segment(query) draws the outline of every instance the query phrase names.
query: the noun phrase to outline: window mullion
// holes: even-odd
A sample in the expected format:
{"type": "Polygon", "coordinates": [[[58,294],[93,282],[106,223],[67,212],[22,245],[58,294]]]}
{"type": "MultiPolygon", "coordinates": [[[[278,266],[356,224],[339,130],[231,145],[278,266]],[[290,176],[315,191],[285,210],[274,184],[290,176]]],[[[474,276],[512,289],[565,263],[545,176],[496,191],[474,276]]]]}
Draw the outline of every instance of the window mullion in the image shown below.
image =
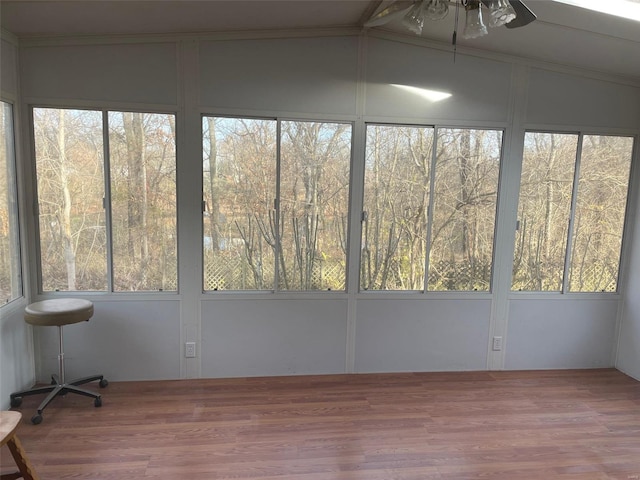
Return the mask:
{"type": "Polygon", "coordinates": [[[562,284],[561,292],[564,294],[568,292],[569,272],[571,265],[571,259],[573,247],[573,233],[579,184],[580,169],[580,165],[582,153],[583,138],[583,134],[579,132],[577,149],[572,192],[571,205],[567,228],[567,234],[562,284]]]}
{"type": "Polygon", "coordinates": [[[280,265],[281,240],[280,229],[280,201],[281,169],[281,145],[282,123],[281,119],[276,119],[276,183],[274,205],[274,211],[275,233],[274,238],[275,242],[274,257],[274,283],[273,288],[275,292],[279,291],[280,265]]]}
{"type": "Polygon", "coordinates": [[[103,153],[104,157],[103,161],[104,175],[104,194],[103,205],[105,216],[105,235],[107,263],[107,290],[114,293],[114,283],[113,278],[114,274],[113,263],[112,221],[111,200],[111,181],[109,131],[109,112],[104,109],[102,113],[103,119],[103,153]]]}
{"type": "Polygon", "coordinates": [[[423,292],[428,291],[429,269],[430,258],[431,240],[433,219],[435,178],[437,157],[438,139],[438,127],[433,127],[432,155],[429,176],[429,197],[427,211],[426,245],[425,248],[425,260],[424,283],[423,292]]]}

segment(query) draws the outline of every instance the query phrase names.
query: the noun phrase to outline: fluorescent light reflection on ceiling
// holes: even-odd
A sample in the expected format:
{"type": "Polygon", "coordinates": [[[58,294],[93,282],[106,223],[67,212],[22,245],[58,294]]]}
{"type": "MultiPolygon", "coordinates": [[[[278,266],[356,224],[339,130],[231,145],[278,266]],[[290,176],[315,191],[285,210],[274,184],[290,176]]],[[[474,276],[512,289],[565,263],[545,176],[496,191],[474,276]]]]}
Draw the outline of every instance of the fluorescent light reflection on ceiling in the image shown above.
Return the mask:
{"type": "Polygon", "coordinates": [[[429,101],[433,102],[437,102],[448,98],[452,96],[452,94],[445,92],[416,87],[405,85],[395,84],[391,84],[391,86],[413,93],[429,101]]]}
{"type": "Polygon", "coordinates": [[[602,13],[613,15],[633,20],[640,21],[640,0],[553,0],[557,2],[595,11],[602,13]]]}

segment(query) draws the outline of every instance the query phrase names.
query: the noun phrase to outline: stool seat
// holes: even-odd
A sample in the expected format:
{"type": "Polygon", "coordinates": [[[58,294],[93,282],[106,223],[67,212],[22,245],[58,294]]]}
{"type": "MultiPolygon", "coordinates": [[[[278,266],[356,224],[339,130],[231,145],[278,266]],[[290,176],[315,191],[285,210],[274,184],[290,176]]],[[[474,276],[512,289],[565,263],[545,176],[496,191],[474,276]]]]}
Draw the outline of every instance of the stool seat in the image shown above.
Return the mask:
{"type": "Polygon", "coordinates": [[[59,299],[52,299],[36,302],[29,305],[25,308],[24,315],[24,319],[27,323],[38,326],[60,326],[87,321],[91,318],[94,312],[93,302],[84,299],[70,298],[61,298],[59,299]]]}

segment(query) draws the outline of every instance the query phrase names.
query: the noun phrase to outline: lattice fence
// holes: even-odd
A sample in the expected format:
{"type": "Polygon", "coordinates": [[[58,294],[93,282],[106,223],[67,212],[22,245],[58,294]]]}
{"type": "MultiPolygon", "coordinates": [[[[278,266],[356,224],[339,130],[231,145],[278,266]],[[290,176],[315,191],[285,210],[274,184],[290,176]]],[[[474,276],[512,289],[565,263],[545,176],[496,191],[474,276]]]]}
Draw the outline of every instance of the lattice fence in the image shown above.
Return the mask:
{"type": "MultiPolygon", "coordinates": [[[[274,267],[272,263],[251,266],[246,258],[236,255],[228,255],[220,254],[215,256],[208,256],[205,264],[204,287],[206,291],[219,290],[254,290],[273,289],[274,273],[274,267]]],[[[310,277],[309,285],[304,285],[305,281],[301,282],[299,276],[288,272],[287,283],[289,290],[345,290],[345,265],[339,262],[316,261],[313,266],[310,277]]],[[[283,279],[280,280],[280,289],[286,288],[283,279]]]]}

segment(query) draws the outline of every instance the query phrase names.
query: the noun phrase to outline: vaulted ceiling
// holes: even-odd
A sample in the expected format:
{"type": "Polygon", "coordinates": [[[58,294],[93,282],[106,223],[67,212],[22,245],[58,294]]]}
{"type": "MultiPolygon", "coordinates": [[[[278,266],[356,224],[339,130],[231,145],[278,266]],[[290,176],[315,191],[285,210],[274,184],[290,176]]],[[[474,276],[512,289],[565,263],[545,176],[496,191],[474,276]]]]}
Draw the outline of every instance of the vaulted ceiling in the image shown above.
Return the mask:
{"type": "MultiPolygon", "coordinates": [[[[360,28],[373,12],[390,4],[389,0],[172,0],[120,1],[86,0],[82,1],[36,0],[1,0],[0,17],[2,28],[21,39],[51,36],[234,32],[319,29],[339,27],[360,28]]],[[[580,67],[621,76],[640,83],[640,22],[598,13],[546,0],[524,0],[539,18],[528,26],[516,29],[499,28],[490,30],[489,35],[478,39],[466,40],[458,36],[459,47],[486,50],[555,63],[580,67]]],[[[448,46],[455,26],[454,8],[443,21],[426,23],[422,38],[448,46]]],[[[374,28],[412,36],[398,21],[374,28]]],[[[460,31],[464,23],[464,11],[461,11],[460,31]]]]}

